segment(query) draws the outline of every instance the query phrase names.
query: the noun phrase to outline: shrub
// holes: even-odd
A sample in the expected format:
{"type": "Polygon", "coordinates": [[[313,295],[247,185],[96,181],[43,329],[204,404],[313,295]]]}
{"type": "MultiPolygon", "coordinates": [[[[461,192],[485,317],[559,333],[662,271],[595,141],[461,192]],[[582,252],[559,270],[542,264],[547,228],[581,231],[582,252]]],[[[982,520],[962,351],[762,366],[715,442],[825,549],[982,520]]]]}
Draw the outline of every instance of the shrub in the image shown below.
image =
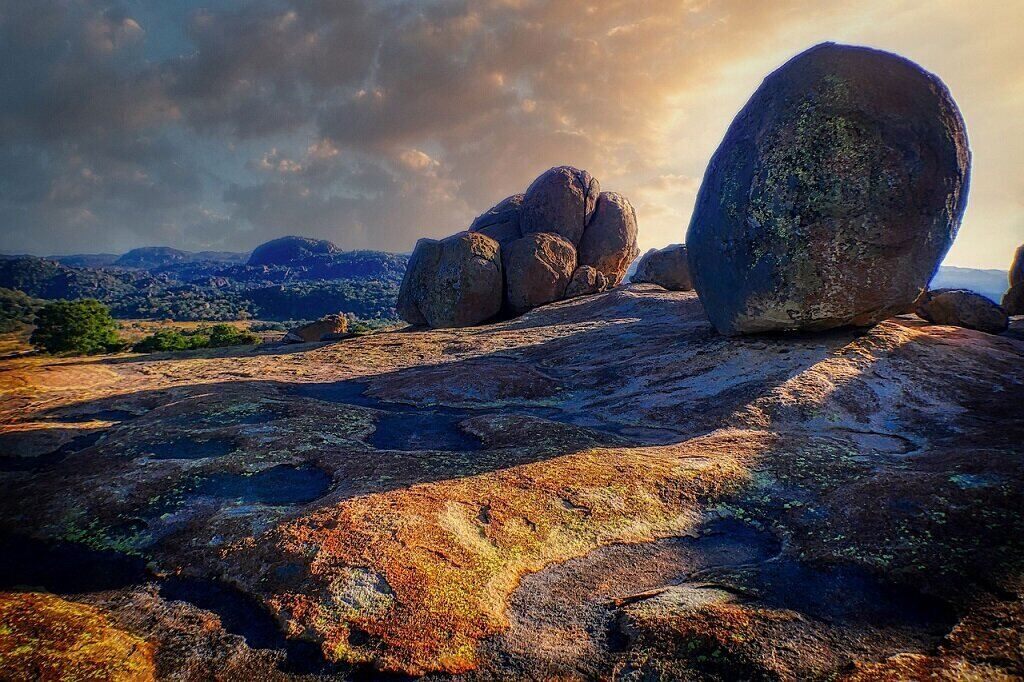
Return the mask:
{"type": "Polygon", "coordinates": [[[211,347],[222,347],[236,345],[246,345],[259,343],[259,337],[255,334],[248,330],[240,329],[228,324],[217,324],[205,330],[200,330],[209,334],[209,340],[208,345],[211,347]]]}
{"type": "Polygon", "coordinates": [[[176,330],[159,330],[133,344],[133,351],[140,352],[178,351],[214,347],[223,347],[237,345],[254,344],[259,342],[259,337],[247,330],[242,330],[227,324],[219,324],[209,327],[203,327],[190,332],[183,332],[176,330]]]}
{"type": "Polygon", "coordinates": [[[36,315],[36,327],[30,338],[30,343],[39,349],[52,353],[91,354],[121,350],[126,346],[118,335],[118,328],[107,307],[94,299],[83,299],[75,301],[53,301],[42,307],[36,315]]]}
{"type": "Polygon", "coordinates": [[[6,332],[17,331],[25,325],[31,325],[38,310],[44,305],[45,301],[31,297],[21,291],[13,289],[0,288],[0,332],[6,332]]]}

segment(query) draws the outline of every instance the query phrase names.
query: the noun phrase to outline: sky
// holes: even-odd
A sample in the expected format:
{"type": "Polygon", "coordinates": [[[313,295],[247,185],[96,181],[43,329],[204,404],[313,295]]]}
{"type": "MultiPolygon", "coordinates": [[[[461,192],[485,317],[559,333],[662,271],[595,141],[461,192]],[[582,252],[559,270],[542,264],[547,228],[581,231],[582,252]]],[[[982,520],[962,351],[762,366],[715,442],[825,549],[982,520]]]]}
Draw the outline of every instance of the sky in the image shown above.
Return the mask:
{"type": "Polygon", "coordinates": [[[118,252],[145,245],[245,251],[268,239],[292,233],[330,239],[345,249],[411,250],[417,238],[451,235],[505,196],[523,190],[544,168],[565,163],[587,169],[608,189],[624,193],[636,206],[641,250],[683,241],[705,165],[734,117],[765,76],[795,54],[824,40],[873,46],[906,55],[942,78],[962,109],[973,152],[972,187],[962,228],[945,264],[1006,269],[1024,235],[1024,135],[1021,130],[1024,105],[1024,3],[1019,0],[774,0],[247,0],[0,0],[0,252],[47,254],[118,252]]]}

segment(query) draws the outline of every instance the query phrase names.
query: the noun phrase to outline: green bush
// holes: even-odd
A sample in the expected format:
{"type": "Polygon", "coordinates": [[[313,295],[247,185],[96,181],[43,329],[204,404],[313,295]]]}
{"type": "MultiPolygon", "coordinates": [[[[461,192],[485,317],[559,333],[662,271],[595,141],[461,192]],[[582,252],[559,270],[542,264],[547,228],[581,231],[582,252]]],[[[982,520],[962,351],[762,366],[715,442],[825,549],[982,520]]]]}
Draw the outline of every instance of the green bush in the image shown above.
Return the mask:
{"type": "Polygon", "coordinates": [[[38,310],[44,305],[45,301],[31,297],[19,290],[14,289],[0,288],[0,332],[10,332],[19,330],[25,325],[31,325],[38,310]]]}
{"type": "Polygon", "coordinates": [[[168,351],[179,351],[215,347],[223,347],[237,345],[255,344],[259,342],[259,337],[247,330],[243,330],[227,324],[219,324],[209,327],[202,327],[190,332],[183,332],[176,330],[159,330],[133,344],[133,350],[141,353],[168,351]]]}
{"type": "Polygon", "coordinates": [[[118,336],[118,328],[107,307],[94,299],[82,299],[75,301],[55,301],[48,303],[38,311],[35,321],[36,327],[30,338],[30,343],[39,349],[51,353],[92,354],[122,350],[126,343],[118,336]]]}
{"type": "Polygon", "coordinates": [[[199,330],[209,335],[209,347],[221,347],[237,345],[247,345],[259,343],[259,337],[255,334],[248,330],[240,329],[228,324],[217,324],[207,329],[199,330]]]}

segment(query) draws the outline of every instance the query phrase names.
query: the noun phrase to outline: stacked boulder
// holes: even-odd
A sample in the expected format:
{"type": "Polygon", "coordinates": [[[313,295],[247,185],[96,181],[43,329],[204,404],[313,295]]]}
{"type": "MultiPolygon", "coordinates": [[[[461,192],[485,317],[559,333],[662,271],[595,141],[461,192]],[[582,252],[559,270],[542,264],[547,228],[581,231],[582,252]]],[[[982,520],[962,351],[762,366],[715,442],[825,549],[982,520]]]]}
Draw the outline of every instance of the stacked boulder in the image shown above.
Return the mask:
{"type": "Polygon", "coordinates": [[[599,182],[587,172],[566,165],[549,169],[535,180],[524,193],[508,197],[474,220],[468,230],[441,240],[420,239],[411,257],[399,295],[398,314],[409,323],[434,327],[463,327],[481,323],[502,314],[516,316],[533,308],[569,297],[596,293],[620,284],[632,260],[638,255],[636,212],[626,198],[614,192],[601,192],[599,182]]]}
{"type": "Polygon", "coordinates": [[[967,198],[970,156],[964,121],[946,86],[936,77],[907,59],[873,49],[824,43],[802,53],[768,76],[737,116],[711,160],[700,189],[686,239],[692,281],[713,326],[726,335],[781,330],[815,331],[848,325],[867,326],[910,309],[934,274],[957,232],[967,198]]]}
{"type": "Polygon", "coordinates": [[[1005,293],[1002,300],[1002,306],[1008,315],[1024,315],[1024,244],[1016,250],[1014,259],[1009,272],[1009,288],[1005,293]]]}

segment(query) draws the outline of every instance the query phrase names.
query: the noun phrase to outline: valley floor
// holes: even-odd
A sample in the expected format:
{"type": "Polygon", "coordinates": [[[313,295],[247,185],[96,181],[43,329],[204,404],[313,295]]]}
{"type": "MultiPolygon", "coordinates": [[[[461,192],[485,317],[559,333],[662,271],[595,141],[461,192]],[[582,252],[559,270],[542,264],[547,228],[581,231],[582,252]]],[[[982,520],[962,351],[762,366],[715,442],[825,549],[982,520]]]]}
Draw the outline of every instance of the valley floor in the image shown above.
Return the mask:
{"type": "Polygon", "coordinates": [[[0,668],[10,678],[278,679],[391,675],[470,679],[1019,679],[1024,673],[1024,344],[1020,321],[1002,337],[899,317],[868,330],[732,339],[715,335],[694,295],[634,284],[603,294],[556,303],[509,322],[468,329],[377,333],[333,343],[86,358],[18,357],[0,361],[0,668]]]}

